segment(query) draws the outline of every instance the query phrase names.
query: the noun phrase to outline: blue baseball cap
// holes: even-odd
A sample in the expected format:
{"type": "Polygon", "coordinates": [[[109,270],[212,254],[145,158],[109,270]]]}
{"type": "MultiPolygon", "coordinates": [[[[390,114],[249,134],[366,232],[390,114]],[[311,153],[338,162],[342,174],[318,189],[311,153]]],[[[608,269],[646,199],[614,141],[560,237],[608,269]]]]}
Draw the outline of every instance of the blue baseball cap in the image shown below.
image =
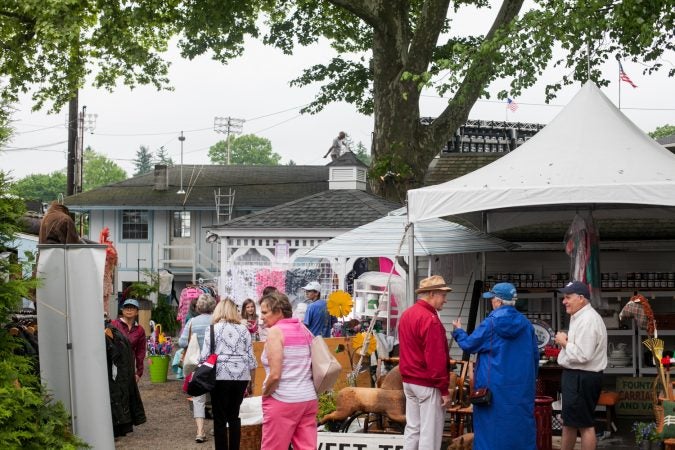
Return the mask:
{"type": "Polygon", "coordinates": [[[139,304],[137,300],[133,299],[127,299],[123,304],[123,308],[127,306],[132,306],[138,309],[139,309],[139,304]]]}
{"type": "Polygon", "coordinates": [[[511,301],[517,296],[517,292],[515,287],[512,283],[505,282],[495,284],[491,290],[487,292],[483,293],[482,297],[486,299],[491,299],[495,297],[505,301],[511,301]]]}

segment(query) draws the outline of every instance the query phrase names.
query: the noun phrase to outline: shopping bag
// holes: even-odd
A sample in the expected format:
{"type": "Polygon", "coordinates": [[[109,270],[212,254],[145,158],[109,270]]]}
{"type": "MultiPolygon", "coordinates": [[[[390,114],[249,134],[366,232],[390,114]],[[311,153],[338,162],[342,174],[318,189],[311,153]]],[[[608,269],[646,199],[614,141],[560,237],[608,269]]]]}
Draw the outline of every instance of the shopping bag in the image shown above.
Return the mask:
{"type": "Polygon", "coordinates": [[[184,352],[183,369],[184,373],[187,374],[194,372],[199,363],[200,354],[201,352],[198,341],[197,334],[195,333],[190,336],[189,342],[187,347],[184,352]]]}
{"type": "Polygon", "coordinates": [[[330,351],[322,336],[314,336],[310,345],[312,369],[313,381],[317,394],[320,394],[331,389],[336,382],[342,369],[341,365],[330,351]]]}

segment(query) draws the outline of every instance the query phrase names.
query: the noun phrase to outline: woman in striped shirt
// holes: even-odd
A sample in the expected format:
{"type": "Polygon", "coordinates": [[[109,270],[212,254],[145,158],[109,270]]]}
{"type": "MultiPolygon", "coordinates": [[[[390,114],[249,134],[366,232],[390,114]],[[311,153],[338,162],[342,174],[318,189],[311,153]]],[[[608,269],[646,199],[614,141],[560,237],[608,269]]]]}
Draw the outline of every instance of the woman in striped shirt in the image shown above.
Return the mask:
{"type": "Polygon", "coordinates": [[[269,333],[261,359],[267,375],[262,387],[263,409],[262,450],[287,450],[291,442],[294,450],[315,450],[317,446],[317,431],[316,416],[318,409],[318,402],[312,379],[310,345],[313,336],[297,318],[292,318],[292,308],[287,296],[279,293],[262,297],[260,302],[262,319],[269,333]]]}

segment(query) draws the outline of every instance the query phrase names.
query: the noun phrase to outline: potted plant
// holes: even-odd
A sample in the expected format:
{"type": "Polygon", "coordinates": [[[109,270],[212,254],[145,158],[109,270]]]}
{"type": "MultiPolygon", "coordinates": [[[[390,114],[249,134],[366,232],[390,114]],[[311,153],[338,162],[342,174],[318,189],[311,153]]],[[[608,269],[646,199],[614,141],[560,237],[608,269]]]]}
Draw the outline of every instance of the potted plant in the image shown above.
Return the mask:
{"type": "Polygon", "coordinates": [[[659,436],[657,431],[655,422],[634,422],[633,424],[632,431],[634,432],[636,444],[640,450],[655,450],[659,448],[659,436]]]}

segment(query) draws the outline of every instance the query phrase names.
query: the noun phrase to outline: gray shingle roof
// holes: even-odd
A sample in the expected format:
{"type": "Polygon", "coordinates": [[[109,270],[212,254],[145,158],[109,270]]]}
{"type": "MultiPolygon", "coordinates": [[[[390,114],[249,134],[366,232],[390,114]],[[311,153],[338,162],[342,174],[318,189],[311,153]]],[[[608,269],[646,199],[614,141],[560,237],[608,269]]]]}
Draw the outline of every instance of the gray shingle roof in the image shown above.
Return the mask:
{"type": "Polygon", "coordinates": [[[498,153],[484,153],[441,153],[440,157],[434,160],[430,166],[424,181],[424,185],[428,186],[442,183],[457,178],[482,167],[494,161],[507,154],[502,152],[498,153]]]}
{"type": "Polygon", "coordinates": [[[271,208],[244,216],[214,227],[215,229],[268,228],[312,229],[323,228],[336,228],[351,229],[382,217],[392,210],[400,208],[400,204],[388,201],[381,197],[359,190],[329,190],[309,196],[271,208]]]}
{"type": "Polygon", "coordinates": [[[243,206],[247,209],[261,209],[298,199],[316,193],[327,190],[329,170],[327,166],[297,166],[183,165],[183,185],[186,195],[176,193],[181,185],[180,174],[180,167],[176,166],[168,168],[169,188],[165,191],[154,190],[154,173],[145,174],[117,183],[105,186],[66,198],[64,203],[71,209],[82,209],[128,207],[149,207],[158,209],[184,206],[191,209],[215,209],[214,191],[221,187],[221,193],[226,194],[229,187],[236,191],[234,204],[236,209],[243,206]]]}
{"type": "Polygon", "coordinates": [[[347,151],[334,161],[331,161],[328,165],[329,167],[344,166],[348,166],[367,167],[363,162],[358,159],[354,153],[350,151],[347,151]]]}

